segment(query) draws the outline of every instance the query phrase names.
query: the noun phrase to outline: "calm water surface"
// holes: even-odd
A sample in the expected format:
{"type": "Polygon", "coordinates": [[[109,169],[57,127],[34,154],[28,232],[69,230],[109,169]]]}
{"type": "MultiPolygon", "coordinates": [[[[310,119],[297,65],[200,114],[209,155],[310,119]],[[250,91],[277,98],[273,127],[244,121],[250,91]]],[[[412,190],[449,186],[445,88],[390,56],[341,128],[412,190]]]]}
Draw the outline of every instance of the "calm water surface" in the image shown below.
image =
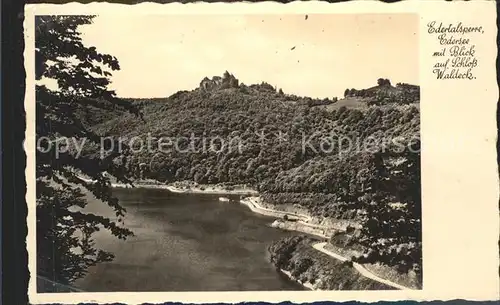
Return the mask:
{"type": "MultiPolygon", "coordinates": [[[[245,206],[235,202],[219,202],[216,195],[175,194],[164,190],[127,189],[115,189],[115,194],[127,211],[125,225],[133,231],[135,236],[123,241],[111,236],[105,230],[96,235],[96,245],[115,254],[115,260],[92,267],[86,277],[76,282],[76,286],[86,291],[200,291],[283,290],[302,290],[303,288],[276,271],[268,260],[267,246],[273,241],[294,233],[268,227],[274,219],[253,213],[245,206]]],[[[96,212],[112,217],[114,213],[101,203],[92,200],[87,211],[96,212]]]]}

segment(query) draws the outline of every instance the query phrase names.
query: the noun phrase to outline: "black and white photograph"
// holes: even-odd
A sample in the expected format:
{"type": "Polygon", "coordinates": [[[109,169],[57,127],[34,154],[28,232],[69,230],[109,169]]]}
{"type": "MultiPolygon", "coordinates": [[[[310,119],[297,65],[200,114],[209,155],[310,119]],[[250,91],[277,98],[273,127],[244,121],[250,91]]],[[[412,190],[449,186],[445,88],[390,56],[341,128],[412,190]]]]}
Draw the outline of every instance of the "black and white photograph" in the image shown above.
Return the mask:
{"type": "Polygon", "coordinates": [[[324,291],[422,290],[423,273],[420,129],[419,16],[411,13],[243,14],[168,14],[36,15],[34,23],[36,126],[36,212],[36,293],[101,292],[324,291]]]}

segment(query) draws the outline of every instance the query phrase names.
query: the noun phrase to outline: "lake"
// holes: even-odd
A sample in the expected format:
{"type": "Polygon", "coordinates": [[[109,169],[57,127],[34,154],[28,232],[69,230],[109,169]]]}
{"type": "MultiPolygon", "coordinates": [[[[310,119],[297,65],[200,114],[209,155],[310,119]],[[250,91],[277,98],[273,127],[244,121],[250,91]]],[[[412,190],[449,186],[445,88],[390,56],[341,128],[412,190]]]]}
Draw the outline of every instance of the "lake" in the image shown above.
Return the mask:
{"type": "MultiPolygon", "coordinates": [[[[302,286],[290,280],[276,270],[270,262],[267,247],[271,242],[295,233],[269,227],[274,218],[254,214],[246,207],[236,201],[239,196],[227,196],[232,202],[219,202],[217,195],[199,194],[175,194],[166,190],[144,189],[115,189],[114,193],[126,210],[125,225],[136,234],[125,241],[117,239],[105,231],[96,232],[96,246],[115,254],[115,258],[112,262],[100,264],[89,269],[89,273],[75,283],[76,287],[88,292],[121,291],[221,291],[304,290],[302,286]]],[[[107,206],[89,197],[90,202],[86,210],[113,218],[114,214],[107,206]]]]}

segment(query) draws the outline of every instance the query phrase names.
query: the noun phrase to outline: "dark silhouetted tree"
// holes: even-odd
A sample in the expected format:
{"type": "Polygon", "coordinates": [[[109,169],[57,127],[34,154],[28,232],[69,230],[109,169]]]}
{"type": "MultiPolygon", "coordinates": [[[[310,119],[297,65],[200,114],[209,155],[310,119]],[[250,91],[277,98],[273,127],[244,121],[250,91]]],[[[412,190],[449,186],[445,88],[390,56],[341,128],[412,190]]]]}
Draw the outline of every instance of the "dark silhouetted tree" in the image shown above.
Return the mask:
{"type": "Polygon", "coordinates": [[[41,140],[36,153],[37,255],[37,274],[66,285],[86,274],[88,267],[113,259],[113,254],[96,248],[92,237],[94,232],[103,227],[122,240],[133,233],[122,225],[125,210],[111,194],[110,179],[102,173],[107,172],[123,182],[128,182],[123,165],[127,163],[126,156],[117,151],[118,146],[109,141],[101,146],[100,136],[92,131],[79,115],[81,109],[91,106],[104,111],[112,111],[118,109],[131,110],[137,113],[131,105],[116,98],[115,93],[107,88],[111,71],[120,69],[117,59],[110,55],[99,53],[95,47],[84,46],[77,27],[92,23],[93,16],[37,16],[35,45],[36,55],[36,80],[51,79],[57,81],[58,89],[52,90],[43,85],[36,85],[36,140],[41,140]],[[90,192],[94,197],[110,206],[115,212],[116,219],[112,219],[85,212],[86,201],[84,192],[90,192]],[[77,154],[71,141],[85,144],[81,155],[77,154]],[[91,178],[95,183],[89,183],[81,178],[81,174],[91,178]],[[66,143],[66,148],[57,150],[57,144],[66,143]],[[100,152],[101,148],[108,153],[101,156],[100,152]]]}

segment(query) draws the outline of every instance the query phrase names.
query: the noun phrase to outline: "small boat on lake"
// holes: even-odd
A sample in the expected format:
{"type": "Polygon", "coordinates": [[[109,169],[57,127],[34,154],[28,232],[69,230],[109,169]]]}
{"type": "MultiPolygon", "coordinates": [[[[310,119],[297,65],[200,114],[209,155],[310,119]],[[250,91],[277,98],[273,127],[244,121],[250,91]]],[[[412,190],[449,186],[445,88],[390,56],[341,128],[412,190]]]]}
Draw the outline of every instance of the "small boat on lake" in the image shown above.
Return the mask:
{"type": "Polygon", "coordinates": [[[219,197],[219,201],[224,202],[228,202],[231,200],[229,198],[225,197],[219,197]]]}

